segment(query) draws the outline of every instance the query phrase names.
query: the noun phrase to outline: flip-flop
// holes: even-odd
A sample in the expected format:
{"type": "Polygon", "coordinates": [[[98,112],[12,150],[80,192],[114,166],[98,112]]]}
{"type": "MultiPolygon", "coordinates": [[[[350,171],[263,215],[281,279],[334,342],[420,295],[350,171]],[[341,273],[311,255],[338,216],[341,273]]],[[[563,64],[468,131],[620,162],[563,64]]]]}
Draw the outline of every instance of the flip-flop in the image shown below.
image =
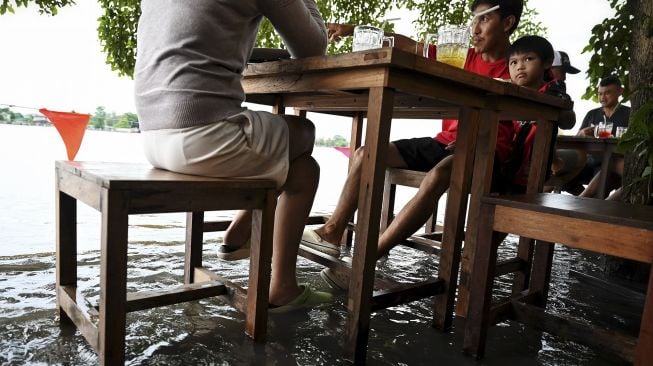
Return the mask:
{"type": "Polygon", "coordinates": [[[285,305],[270,307],[269,312],[277,314],[284,313],[315,305],[332,302],[333,300],[333,295],[329,293],[312,290],[307,284],[301,284],[299,287],[303,289],[302,293],[296,298],[285,305]]]}
{"type": "Polygon", "coordinates": [[[251,243],[249,239],[239,248],[234,248],[228,245],[224,244],[219,245],[217,250],[217,254],[218,258],[228,261],[233,261],[248,258],[250,255],[250,245],[251,243]]]}
{"type": "Polygon", "coordinates": [[[302,236],[301,244],[321,252],[337,258],[340,254],[340,246],[328,242],[324,240],[313,230],[309,229],[305,229],[302,236]]]}

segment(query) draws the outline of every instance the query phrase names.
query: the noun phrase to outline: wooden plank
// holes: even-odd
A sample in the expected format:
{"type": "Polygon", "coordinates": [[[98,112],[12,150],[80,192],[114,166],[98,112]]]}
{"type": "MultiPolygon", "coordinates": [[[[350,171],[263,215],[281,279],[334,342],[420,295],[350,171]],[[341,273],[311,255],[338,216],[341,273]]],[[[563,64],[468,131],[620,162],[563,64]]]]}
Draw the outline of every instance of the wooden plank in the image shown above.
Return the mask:
{"type": "Polygon", "coordinates": [[[101,201],[102,205],[102,220],[100,266],[99,327],[99,343],[98,352],[100,365],[110,365],[123,364],[125,359],[126,307],[127,257],[128,231],[128,198],[124,192],[103,189],[101,201]]]}
{"type": "Polygon", "coordinates": [[[205,211],[215,210],[217,206],[222,210],[252,209],[259,207],[265,196],[265,189],[249,190],[245,188],[222,188],[218,186],[208,188],[182,184],[168,189],[150,189],[130,190],[130,203],[129,214],[205,211]]]}
{"type": "Polygon", "coordinates": [[[183,285],[168,289],[145,291],[127,294],[127,299],[126,312],[138,311],[163,306],[202,299],[204,298],[224,295],[227,291],[223,283],[215,281],[209,282],[193,283],[183,285]]]}
{"type": "Polygon", "coordinates": [[[622,358],[629,361],[633,361],[633,351],[636,341],[635,337],[627,336],[620,332],[599,328],[588,323],[576,321],[576,320],[563,318],[555,315],[546,313],[542,308],[514,301],[512,302],[515,319],[535,329],[559,336],[565,339],[586,345],[594,349],[598,349],[618,355],[622,358]]]}
{"type": "Polygon", "coordinates": [[[190,284],[194,282],[194,268],[202,266],[202,253],[203,243],[204,221],[204,214],[203,210],[198,212],[186,212],[186,228],[184,260],[184,284],[190,284]]]}
{"type": "Polygon", "coordinates": [[[83,296],[79,293],[75,287],[65,285],[57,287],[57,296],[61,309],[74,324],[92,348],[97,352],[99,348],[98,343],[98,329],[89,316],[90,310],[86,305],[86,301],[83,296]]]}
{"type": "Polygon", "coordinates": [[[226,279],[205,268],[201,267],[199,268],[195,268],[195,272],[194,276],[197,283],[202,282],[213,281],[222,283],[226,288],[226,293],[220,296],[221,299],[232,306],[243,314],[247,314],[247,291],[241,287],[226,279]]]}
{"type": "Polygon", "coordinates": [[[412,236],[402,241],[399,244],[416,249],[428,254],[437,255],[441,254],[441,241],[432,240],[423,238],[419,236],[412,236]]]}
{"type": "Polygon", "coordinates": [[[495,272],[494,276],[496,277],[516,272],[520,271],[526,268],[526,263],[522,259],[517,257],[518,258],[513,258],[499,262],[496,266],[495,272]]]}
{"type": "Polygon", "coordinates": [[[362,168],[358,206],[357,234],[352,267],[352,279],[349,290],[348,303],[349,314],[345,333],[346,343],[345,358],[349,359],[356,363],[365,362],[371,310],[371,303],[379,232],[378,227],[380,216],[383,185],[383,177],[385,170],[394,94],[393,90],[384,88],[371,88],[370,94],[368,118],[365,143],[366,147],[362,168]]]}
{"type": "Polygon", "coordinates": [[[76,175],[70,173],[64,170],[59,170],[58,172],[57,183],[58,191],[73,197],[98,211],[101,211],[101,203],[100,199],[101,195],[101,186],[94,182],[88,181],[76,175]]]}
{"type": "Polygon", "coordinates": [[[374,87],[384,87],[387,82],[386,73],[387,69],[382,67],[342,70],[331,70],[302,74],[281,74],[258,79],[254,78],[244,78],[241,82],[243,88],[248,95],[256,94],[283,93],[293,93],[306,91],[308,90],[320,92],[331,92],[337,90],[359,90],[374,87]]]}
{"type": "Polygon", "coordinates": [[[568,195],[541,193],[540,194],[516,195],[493,197],[483,197],[482,201],[503,206],[526,209],[531,211],[551,214],[563,217],[577,218],[606,223],[618,224],[637,228],[641,228],[653,231],[653,206],[635,205],[622,202],[599,200],[568,195]]]}
{"type": "MultiPolygon", "coordinates": [[[[483,111],[483,119],[478,132],[478,143],[475,150],[475,154],[469,204],[467,219],[467,227],[465,237],[465,244],[463,248],[461,269],[456,306],[456,315],[460,317],[466,317],[467,312],[471,273],[474,266],[474,255],[476,248],[477,235],[476,231],[480,212],[480,198],[490,193],[499,121],[497,111],[483,111]]],[[[455,145],[459,147],[459,142],[455,145]]]]}
{"type": "Polygon", "coordinates": [[[269,293],[271,269],[271,261],[273,249],[273,233],[277,195],[276,191],[270,190],[267,194],[262,208],[253,211],[250,258],[246,320],[246,333],[255,340],[261,340],[265,338],[267,327],[267,315],[269,304],[269,293]]]}
{"type": "Polygon", "coordinates": [[[440,279],[430,279],[428,280],[411,284],[404,284],[397,288],[379,291],[375,291],[373,295],[371,309],[375,311],[422,299],[428,297],[433,296],[442,292],[444,288],[444,281],[440,279]]]}
{"type": "Polygon", "coordinates": [[[635,354],[635,365],[642,366],[653,364],[653,285],[653,269],[651,269],[649,279],[647,292],[642,319],[640,325],[639,340],[638,338],[635,354]]]}
{"type": "Polygon", "coordinates": [[[501,206],[497,206],[497,212],[494,227],[496,231],[507,232],[541,240],[547,240],[574,248],[586,250],[647,263],[653,262],[653,231],[637,228],[626,227],[620,224],[600,223],[590,220],[585,220],[572,217],[566,217],[516,208],[501,206]]]}
{"type": "Polygon", "coordinates": [[[450,328],[453,320],[453,310],[460,263],[462,242],[465,235],[464,227],[466,218],[468,194],[471,181],[478,130],[481,119],[481,111],[476,109],[463,108],[459,122],[457,140],[457,145],[461,147],[455,153],[453,158],[451,178],[444,220],[444,226],[438,276],[445,280],[445,293],[436,297],[434,308],[434,324],[438,329],[443,330],[450,328]]]}

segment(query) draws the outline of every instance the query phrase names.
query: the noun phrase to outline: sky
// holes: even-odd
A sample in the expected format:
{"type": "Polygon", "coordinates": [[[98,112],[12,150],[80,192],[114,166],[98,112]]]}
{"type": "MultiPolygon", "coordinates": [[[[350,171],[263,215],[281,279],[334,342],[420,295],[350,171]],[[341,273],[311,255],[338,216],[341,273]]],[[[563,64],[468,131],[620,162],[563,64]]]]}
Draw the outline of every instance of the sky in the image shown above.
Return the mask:
{"type": "MultiPolygon", "coordinates": [[[[116,113],[135,112],[133,97],[133,82],[128,78],[119,76],[106,65],[97,36],[97,19],[101,13],[99,5],[93,0],[79,0],[76,5],[62,10],[54,17],[39,14],[35,7],[17,9],[16,14],[6,14],[0,17],[0,43],[2,50],[0,57],[0,108],[5,104],[35,108],[93,113],[98,105],[116,113]]],[[[586,72],[590,54],[580,54],[590,38],[592,26],[613,15],[607,0],[530,0],[529,5],[540,12],[539,18],[548,29],[547,39],[552,43],[555,49],[566,51],[569,55],[573,66],[581,70],[579,74],[567,76],[568,92],[574,100],[577,120],[581,120],[587,111],[598,106],[593,102],[580,99],[587,85],[586,72]]],[[[319,136],[330,137],[337,133],[349,136],[348,122],[333,124],[325,117],[314,116],[319,136]]],[[[405,11],[394,11],[387,18],[402,18],[395,23],[398,33],[413,35],[413,29],[411,21],[415,16],[405,11]]],[[[415,128],[405,129],[393,129],[391,138],[403,138],[415,134],[415,128]]],[[[433,122],[417,123],[417,129],[429,129],[428,135],[433,135],[433,122]]],[[[31,113],[34,111],[15,109],[22,113],[31,113]]]]}

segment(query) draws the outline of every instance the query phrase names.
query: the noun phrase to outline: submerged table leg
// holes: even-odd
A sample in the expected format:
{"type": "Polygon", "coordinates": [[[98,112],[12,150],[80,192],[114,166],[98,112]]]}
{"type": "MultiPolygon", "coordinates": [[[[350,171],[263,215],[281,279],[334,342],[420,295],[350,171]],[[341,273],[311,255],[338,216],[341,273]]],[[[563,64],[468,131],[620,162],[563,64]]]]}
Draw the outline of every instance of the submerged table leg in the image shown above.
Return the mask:
{"type": "Polygon", "coordinates": [[[390,130],[394,97],[394,90],[387,88],[378,87],[370,89],[368,120],[365,144],[366,148],[361,177],[358,205],[358,218],[357,231],[349,290],[348,307],[349,312],[346,331],[345,357],[357,364],[365,363],[371,311],[371,306],[379,232],[379,223],[382,199],[383,182],[386,165],[386,156],[390,130]]]}

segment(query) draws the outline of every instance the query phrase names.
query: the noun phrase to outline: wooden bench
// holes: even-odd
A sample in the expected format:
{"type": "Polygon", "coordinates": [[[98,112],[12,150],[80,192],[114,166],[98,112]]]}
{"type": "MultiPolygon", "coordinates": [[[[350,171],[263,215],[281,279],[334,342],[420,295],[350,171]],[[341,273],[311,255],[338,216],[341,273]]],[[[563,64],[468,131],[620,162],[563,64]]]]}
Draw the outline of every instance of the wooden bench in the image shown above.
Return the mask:
{"type": "Polygon", "coordinates": [[[653,271],[651,272],[638,339],[595,327],[588,324],[558,317],[544,312],[549,284],[553,254],[553,242],[570,247],[647,263],[653,263],[653,207],[632,205],[620,202],[597,200],[566,195],[541,193],[529,195],[494,197],[483,197],[481,205],[481,216],[471,284],[470,303],[464,338],[464,352],[480,358],[483,354],[489,325],[510,318],[524,322],[551,333],[563,329],[573,340],[613,350],[628,359],[633,359],[637,365],[653,365],[653,271]],[[493,281],[498,272],[496,268],[497,252],[501,233],[510,233],[537,240],[532,261],[528,264],[531,268],[528,288],[513,295],[509,301],[492,307],[491,294],[493,281]],[[637,345],[633,358],[632,348],[623,345],[637,345]],[[580,327],[581,331],[569,331],[580,327]]]}
{"type": "Polygon", "coordinates": [[[125,359],[126,313],[161,306],[220,295],[246,314],[245,330],[248,335],[257,340],[263,339],[266,333],[274,212],[276,205],[275,182],[266,180],[222,179],[186,175],[155,169],[146,165],[117,163],[56,161],[56,219],[57,231],[56,278],[57,307],[62,322],[72,322],[98,354],[100,364],[123,364],[125,359]],[[141,214],[224,210],[253,209],[250,272],[247,291],[227,281],[220,281],[216,275],[202,267],[201,247],[186,245],[184,285],[169,289],[128,294],[126,290],[127,278],[128,214],[141,214]],[[77,199],[101,212],[102,218],[101,236],[99,309],[87,308],[85,299],[77,291],[77,232],[76,203],[77,199]],[[90,314],[100,311],[97,325],[92,320],[90,314]]]}

